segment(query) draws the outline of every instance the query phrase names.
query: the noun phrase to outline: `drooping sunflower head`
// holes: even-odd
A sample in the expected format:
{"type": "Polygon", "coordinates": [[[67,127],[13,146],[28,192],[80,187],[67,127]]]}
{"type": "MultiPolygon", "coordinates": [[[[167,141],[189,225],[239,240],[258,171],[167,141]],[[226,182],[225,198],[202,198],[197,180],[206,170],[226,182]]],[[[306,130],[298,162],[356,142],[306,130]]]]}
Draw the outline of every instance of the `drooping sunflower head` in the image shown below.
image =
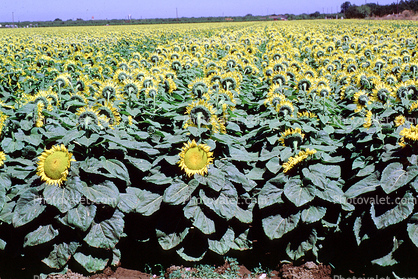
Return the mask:
{"type": "Polygon", "coordinates": [[[67,74],[63,74],[59,75],[55,80],[55,83],[61,88],[62,88],[69,85],[70,83],[71,77],[67,74]]]}
{"type": "Polygon", "coordinates": [[[317,94],[322,97],[329,97],[331,94],[331,88],[327,85],[321,85],[316,88],[316,90],[317,94]]]}
{"type": "Polygon", "coordinates": [[[188,114],[193,125],[209,125],[213,116],[215,113],[215,111],[212,105],[208,104],[208,102],[204,100],[200,99],[202,100],[196,101],[194,102],[187,107],[185,115],[186,114],[188,114]]]}
{"type": "Polygon", "coordinates": [[[37,175],[41,177],[41,181],[51,185],[55,184],[61,186],[63,182],[67,180],[68,170],[71,166],[71,162],[75,161],[73,157],[72,153],[68,152],[67,148],[63,145],[56,145],[49,149],[44,151],[38,158],[39,160],[37,170],[37,175]]]}
{"type": "Polygon", "coordinates": [[[145,90],[145,96],[148,98],[155,98],[157,96],[158,92],[158,91],[157,87],[151,86],[152,87],[147,87],[145,90]]]}
{"type": "Polygon", "coordinates": [[[119,124],[121,120],[121,118],[118,109],[115,107],[109,102],[105,102],[105,103],[106,104],[97,106],[96,109],[98,115],[104,117],[108,120],[109,126],[112,127],[119,124]]]}
{"type": "Polygon", "coordinates": [[[371,103],[371,101],[368,95],[365,91],[360,91],[354,94],[354,102],[357,106],[357,109],[356,107],[355,112],[359,112],[360,111],[364,108],[366,107],[366,105],[371,103]]]}
{"type": "Polygon", "coordinates": [[[271,77],[271,81],[273,85],[275,85],[282,86],[286,84],[287,80],[286,74],[283,73],[285,72],[274,72],[271,77]]]}
{"type": "Polygon", "coordinates": [[[281,116],[292,115],[294,108],[292,102],[291,102],[287,100],[283,100],[276,106],[276,110],[281,116]]]}
{"type": "Polygon", "coordinates": [[[139,91],[141,87],[141,86],[139,82],[128,79],[123,82],[124,83],[123,92],[127,95],[129,96],[138,95],[139,91]]]}
{"type": "Polygon", "coordinates": [[[106,82],[107,83],[102,84],[97,93],[97,97],[102,98],[109,100],[112,100],[117,98],[118,97],[118,93],[117,86],[114,82],[110,81],[106,82]]]}
{"type": "Polygon", "coordinates": [[[91,124],[96,125],[100,125],[100,122],[99,115],[96,109],[91,108],[87,107],[82,107],[77,110],[76,114],[78,117],[77,123],[81,129],[89,129],[91,124]]]}
{"type": "Polygon", "coordinates": [[[178,163],[181,168],[189,177],[195,174],[205,175],[208,171],[208,167],[213,161],[213,152],[210,152],[210,146],[203,144],[197,144],[194,139],[191,142],[185,143],[179,155],[180,159],[178,163]]]}
{"type": "Polygon", "coordinates": [[[193,81],[188,85],[189,89],[191,89],[191,93],[193,98],[202,98],[207,92],[208,94],[209,88],[208,83],[209,83],[207,79],[203,79],[199,78],[200,79],[196,79],[193,81]]]}
{"type": "Polygon", "coordinates": [[[305,136],[305,135],[300,128],[292,129],[291,127],[290,129],[286,129],[285,132],[281,133],[281,137],[279,139],[283,146],[295,147],[296,150],[297,146],[301,144],[305,136]]]}
{"type": "Polygon", "coordinates": [[[6,154],[2,151],[0,151],[0,167],[4,165],[4,161],[6,160],[6,154]]]}
{"type": "Polygon", "coordinates": [[[389,92],[389,87],[387,87],[384,83],[380,83],[376,85],[373,91],[373,96],[374,98],[382,103],[386,103],[387,102],[389,97],[391,94],[390,90],[389,92]]]}
{"type": "Polygon", "coordinates": [[[240,75],[236,72],[228,72],[221,75],[221,79],[220,83],[223,89],[226,90],[237,90],[240,84],[240,75]]]}
{"type": "Polygon", "coordinates": [[[405,128],[400,132],[400,136],[402,136],[402,137],[399,143],[402,147],[405,147],[407,144],[412,145],[417,145],[418,143],[418,125],[414,126],[411,123],[410,128],[405,128]]]}

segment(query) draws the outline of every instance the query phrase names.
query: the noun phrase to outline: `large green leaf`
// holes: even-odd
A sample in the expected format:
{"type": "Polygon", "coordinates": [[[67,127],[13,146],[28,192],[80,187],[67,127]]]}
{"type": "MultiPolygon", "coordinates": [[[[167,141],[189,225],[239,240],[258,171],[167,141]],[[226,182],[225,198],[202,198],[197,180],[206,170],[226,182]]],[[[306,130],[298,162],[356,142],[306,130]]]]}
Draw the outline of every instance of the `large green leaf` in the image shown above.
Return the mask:
{"type": "Polygon", "coordinates": [[[405,171],[402,164],[398,162],[389,164],[383,171],[381,178],[381,185],[384,191],[388,194],[396,190],[405,185],[418,175],[418,166],[411,166],[405,171]]]}
{"type": "Polygon", "coordinates": [[[300,212],[296,213],[298,214],[291,215],[286,218],[284,218],[280,215],[276,215],[267,217],[262,220],[262,225],[265,233],[271,240],[280,238],[287,233],[295,229],[297,226],[299,222],[300,216],[300,212]]]}
{"type": "Polygon", "coordinates": [[[258,160],[258,156],[257,153],[251,153],[246,151],[244,147],[240,146],[242,147],[229,146],[229,148],[230,156],[232,160],[248,162],[252,161],[256,161],[258,160]]]}
{"type": "Polygon", "coordinates": [[[230,244],[232,249],[240,251],[244,251],[247,250],[252,249],[252,241],[248,238],[249,230],[250,229],[247,229],[237,237],[233,240],[235,241],[230,244]]]}
{"type": "Polygon", "coordinates": [[[227,253],[231,248],[232,243],[234,243],[235,238],[235,234],[233,230],[229,227],[227,230],[220,240],[214,240],[208,239],[209,250],[213,251],[219,255],[223,255],[227,253]]]}
{"type": "Polygon", "coordinates": [[[310,165],[309,168],[313,173],[314,171],[318,173],[323,174],[327,177],[334,178],[340,178],[341,174],[341,167],[337,165],[331,165],[317,164],[313,164],[315,165],[310,165]]]}
{"type": "Polygon", "coordinates": [[[121,193],[119,196],[119,198],[118,209],[125,213],[129,213],[135,211],[139,204],[139,199],[137,195],[128,193],[121,193]]]}
{"type": "Polygon", "coordinates": [[[394,224],[401,222],[407,218],[413,212],[414,208],[414,198],[410,192],[407,192],[400,201],[395,207],[376,217],[375,209],[374,208],[374,204],[372,203],[370,211],[371,217],[375,224],[378,229],[382,229],[394,224]]]}
{"type": "MultiPolygon", "coordinates": [[[[418,246],[418,224],[416,223],[408,223],[407,228],[407,230],[409,237],[413,243],[414,243],[417,248],[418,246]]],[[[414,216],[417,216],[418,214],[414,214],[414,216]]]]}
{"type": "Polygon", "coordinates": [[[294,204],[298,207],[299,207],[311,201],[315,198],[316,193],[316,189],[314,186],[310,185],[304,186],[301,180],[293,178],[294,179],[291,179],[285,184],[284,189],[284,195],[294,204]]]}
{"type": "Polygon", "coordinates": [[[104,204],[108,205],[112,207],[116,207],[118,205],[119,199],[119,191],[115,184],[111,181],[108,180],[98,185],[88,186],[83,187],[82,192],[86,198],[95,203],[104,204]]]}
{"type": "Polygon", "coordinates": [[[125,158],[126,159],[134,166],[138,169],[142,171],[143,172],[145,172],[151,169],[152,165],[150,162],[144,159],[137,158],[129,156],[126,155],[125,158]]]}
{"type": "Polygon", "coordinates": [[[397,264],[399,262],[393,258],[393,254],[400,246],[403,242],[403,240],[400,240],[398,241],[395,236],[393,239],[393,247],[391,251],[386,255],[384,257],[373,260],[371,263],[374,264],[381,266],[392,266],[397,264]]]}
{"type": "Polygon", "coordinates": [[[283,193],[283,189],[278,187],[283,187],[285,183],[286,182],[281,179],[274,178],[270,180],[269,180],[260,191],[258,195],[258,205],[260,209],[267,207],[274,204],[279,204],[283,203],[282,195],[283,193]]]}
{"type": "Polygon", "coordinates": [[[43,196],[46,203],[50,205],[54,206],[62,213],[64,213],[75,206],[77,206],[81,200],[82,185],[79,177],[70,177],[66,182],[64,187],[60,187],[56,185],[50,185],[50,184],[46,186],[43,192],[43,196]]]}
{"type": "Polygon", "coordinates": [[[288,243],[286,250],[287,255],[293,260],[297,260],[302,257],[305,256],[306,253],[314,248],[317,241],[317,233],[315,229],[313,229],[312,232],[307,239],[301,242],[294,251],[291,247],[293,243],[288,243]]]}
{"type": "Polygon", "coordinates": [[[23,247],[30,246],[34,246],[45,243],[55,238],[59,233],[58,229],[54,229],[52,225],[48,225],[44,226],[39,226],[39,228],[32,232],[27,234],[24,239],[24,242],[23,247]]]}
{"type": "Polygon", "coordinates": [[[368,238],[370,237],[366,234],[365,234],[362,236],[360,235],[362,227],[362,220],[363,216],[360,216],[356,218],[354,222],[353,230],[358,247],[364,240],[370,239],[368,238]]]}
{"type": "Polygon", "coordinates": [[[326,213],[327,209],[325,207],[317,206],[311,206],[308,208],[303,210],[301,214],[301,221],[305,223],[313,223],[318,221],[324,217],[326,213]]]}
{"type": "Polygon", "coordinates": [[[175,205],[183,204],[187,203],[190,198],[190,197],[199,185],[199,182],[195,179],[191,180],[187,184],[181,181],[177,181],[165,190],[163,197],[163,201],[170,204],[175,205]]]}
{"type": "Polygon", "coordinates": [[[146,190],[136,191],[135,192],[130,190],[130,191],[127,190],[128,193],[133,192],[138,196],[139,202],[135,212],[137,212],[145,216],[149,216],[151,215],[160,209],[161,204],[163,200],[163,196],[160,196],[160,195],[146,190]]]}
{"type": "Polygon", "coordinates": [[[124,223],[123,217],[124,217],[123,213],[117,210],[116,209],[113,215],[110,219],[107,219],[99,223],[93,223],[88,234],[85,236],[84,241],[91,246],[97,248],[111,249],[115,247],[119,240],[123,235],[124,223]]]}
{"type": "Polygon", "coordinates": [[[167,233],[162,231],[158,229],[156,229],[156,235],[158,242],[163,249],[165,250],[169,250],[175,247],[181,243],[187,235],[189,232],[189,228],[185,228],[185,230],[179,233],[174,232],[170,233],[167,233]]]}
{"type": "Polygon", "coordinates": [[[64,267],[75,252],[77,248],[81,246],[82,245],[76,242],[70,242],[69,244],[65,243],[58,244],[54,244],[54,248],[53,249],[47,258],[46,258],[41,261],[51,268],[56,269],[60,269],[64,267]]]}
{"type": "Polygon", "coordinates": [[[118,178],[123,181],[125,181],[127,185],[131,184],[130,180],[129,173],[125,165],[121,162],[117,160],[113,159],[106,159],[105,157],[101,157],[100,159],[101,165],[104,169],[108,171],[112,176],[113,177],[118,178]]]}
{"type": "Polygon", "coordinates": [[[7,202],[4,206],[0,213],[0,221],[4,222],[11,225],[14,214],[13,210],[16,204],[15,200],[11,202],[7,202]]]}
{"type": "Polygon", "coordinates": [[[372,174],[352,185],[343,195],[347,198],[354,198],[358,196],[368,192],[375,191],[378,186],[382,184],[381,183],[378,178],[378,174],[376,173],[372,173],[372,174]]]}
{"type": "Polygon", "coordinates": [[[215,231],[215,225],[214,221],[207,217],[199,206],[198,201],[196,197],[192,197],[188,204],[184,207],[184,215],[187,219],[191,219],[193,223],[193,225],[197,228],[203,233],[208,235],[214,233],[215,231]]]}
{"type": "Polygon", "coordinates": [[[89,228],[92,223],[94,218],[96,215],[96,207],[95,205],[91,205],[85,206],[83,204],[79,204],[77,207],[70,210],[67,213],[63,218],[63,223],[67,224],[68,226],[77,228],[83,231],[85,231],[89,228]]]}
{"type": "Polygon", "coordinates": [[[186,253],[184,248],[183,247],[177,250],[176,249],[176,253],[182,257],[180,258],[182,258],[187,261],[196,262],[201,261],[204,257],[206,253],[206,251],[204,252],[199,256],[191,256],[186,253]]]}
{"type": "Polygon", "coordinates": [[[108,261],[103,259],[96,258],[90,255],[86,256],[86,255],[80,252],[74,254],[74,258],[87,272],[92,273],[103,270],[105,268],[108,261]]]}
{"type": "Polygon", "coordinates": [[[266,166],[268,170],[274,174],[276,174],[282,167],[281,163],[280,165],[280,161],[279,157],[273,157],[267,162],[266,166]]]}
{"type": "Polygon", "coordinates": [[[23,193],[18,200],[14,209],[14,212],[12,220],[13,226],[16,228],[24,225],[30,222],[37,217],[44,211],[46,207],[43,203],[42,197],[37,194],[36,190],[30,189],[23,193]]]}

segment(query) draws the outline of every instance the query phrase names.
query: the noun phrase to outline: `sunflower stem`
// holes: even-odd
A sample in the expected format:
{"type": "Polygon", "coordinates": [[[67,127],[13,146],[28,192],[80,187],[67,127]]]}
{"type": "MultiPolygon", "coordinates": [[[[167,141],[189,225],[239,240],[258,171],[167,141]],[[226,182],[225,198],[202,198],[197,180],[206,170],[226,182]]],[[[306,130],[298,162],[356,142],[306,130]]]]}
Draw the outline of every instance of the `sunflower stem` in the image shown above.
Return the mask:
{"type": "Polygon", "coordinates": [[[293,147],[295,151],[298,149],[298,141],[293,141],[293,147]]]}

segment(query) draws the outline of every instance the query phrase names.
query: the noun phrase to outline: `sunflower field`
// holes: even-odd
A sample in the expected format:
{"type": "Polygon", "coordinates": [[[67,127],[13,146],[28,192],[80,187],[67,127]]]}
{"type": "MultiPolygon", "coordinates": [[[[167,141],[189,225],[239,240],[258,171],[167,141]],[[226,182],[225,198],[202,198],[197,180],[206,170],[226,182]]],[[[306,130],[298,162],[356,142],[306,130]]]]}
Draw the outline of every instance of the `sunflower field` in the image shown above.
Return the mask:
{"type": "Polygon", "coordinates": [[[417,23],[345,21],[328,21],[233,23],[21,29],[0,29],[0,269],[7,274],[49,274],[78,268],[89,274],[126,263],[178,263],[214,261],[231,254],[249,263],[277,264],[281,260],[300,261],[311,259],[331,265],[338,274],[349,268],[406,275],[417,274],[418,244],[418,122],[418,82],[417,23]]]}

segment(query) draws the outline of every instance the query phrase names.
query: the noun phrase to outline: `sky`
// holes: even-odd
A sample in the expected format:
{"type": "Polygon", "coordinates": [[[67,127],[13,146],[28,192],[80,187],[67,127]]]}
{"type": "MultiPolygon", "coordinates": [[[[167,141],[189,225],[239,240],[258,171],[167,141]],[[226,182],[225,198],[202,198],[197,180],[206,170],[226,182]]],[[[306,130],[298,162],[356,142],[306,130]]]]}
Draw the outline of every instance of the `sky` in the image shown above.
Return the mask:
{"type": "MultiPolygon", "coordinates": [[[[176,9],[179,17],[198,17],[221,16],[243,16],[247,14],[258,15],[281,14],[287,13],[292,14],[313,13],[317,11],[321,13],[330,13],[340,9],[341,4],[347,0],[205,0],[201,1],[195,0],[102,0],[69,0],[65,1],[57,0],[0,0],[0,22],[21,21],[44,21],[53,20],[57,18],[64,20],[80,18],[84,20],[97,19],[127,19],[129,15],[134,19],[159,18],[176,18],[176,9]]],[[[366,3],[377,3],[381,5],[391,4],[397,0],[351,0],[351,4],[360,5],[366,3]]]]}

